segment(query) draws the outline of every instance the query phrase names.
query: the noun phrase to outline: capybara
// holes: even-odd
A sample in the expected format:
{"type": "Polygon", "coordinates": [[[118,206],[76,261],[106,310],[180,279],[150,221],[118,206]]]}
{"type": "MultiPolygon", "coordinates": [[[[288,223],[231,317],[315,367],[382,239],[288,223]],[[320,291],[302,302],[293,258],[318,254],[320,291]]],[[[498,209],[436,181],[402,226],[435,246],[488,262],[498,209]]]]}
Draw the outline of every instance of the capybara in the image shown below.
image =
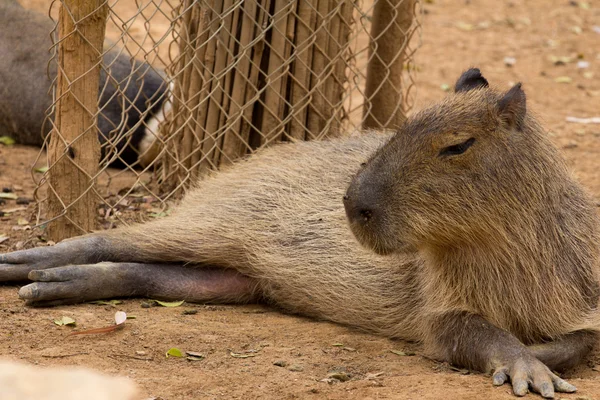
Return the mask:
{"type": "MultiPolygon", "coordinates": [[[[44,124],[46,113],[52,104],[50,76],[54,77],[57,73],[56,61],[49,64],[53,24],[47,16],[25,9],[14,0],[0,1],[0,136],[10,136],[21,144],[41,146],[52,124],[44,124]]],[[[113,48],[104,55],[99,88],[101,94],[99,105],[101,111],[98,117],[99,139],[103,149],[102,156],[108,164],[119,167],[126,165],[147,165],[155,155],[155,149],[150,150],[156,137],[158,124],[164,117],[162,107],[170,108],[167,85],[163,76],[146,63],[131,59],[122,51],[113,48]],[[111,151],[106,151],[112,147],[116,148],[111,151]]]]}
{"type": "Polygon", "coordinates": [[[530,389],[546,397],[576,389],[550,371],[569,368],[582,360],[596,342],[598,289],[598,220],[590,198],[568,172],[564,160],[526,108],[526,98],[520,84],[503,93],[490,88],[478,69],[469,69],[458,79],[453,95],[411,117],[394,134],[373,132],[321,142],[302,142],[275,146],[203,179],[170,216],[149,223],[95,233],[55,245],[0,255],[0,281],[33,280],[18,293],[30,305],[52,305],[123,296],[136,296],[204,302],[234,302],[266,301],[290,312],[346,324],[389,337],[423,342],[426,353],[459,366],[492,373],[493,384],[500,385],[510,379],[515,395],[525,395],[530,389]]]}

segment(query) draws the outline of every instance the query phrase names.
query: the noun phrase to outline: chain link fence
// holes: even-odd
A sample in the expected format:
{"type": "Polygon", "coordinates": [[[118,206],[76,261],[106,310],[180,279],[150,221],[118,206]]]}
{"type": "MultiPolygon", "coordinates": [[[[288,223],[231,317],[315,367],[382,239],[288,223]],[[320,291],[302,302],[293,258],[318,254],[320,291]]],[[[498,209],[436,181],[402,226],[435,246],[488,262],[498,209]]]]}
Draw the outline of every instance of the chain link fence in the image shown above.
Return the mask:
{"type": "Polygon", "coordinates": [[[48,70],[54,81],[52,88],[53,101],[47,112],[45,149],[39,156],[38,164],[47,161],[47,167],[34,173],[37,181],[38,224],[68,227],[49,236],[55,240],[96,229],[163,216],[187,188],[207,171],[219,168],[274,142],[317,139],[346,134],[364,128],[393,128],[401,123],[412,104],[414,93],[414,52],[419,45],[418,0],[327,1],[323,0],[135,0],[86,0],[54,0],[50,8],[52,55],[48,70]],[[87,9],[76,8],[77,1],[95,6],[87,9]],[[106,36],[99,38],[95,32],[103,32],[106,23],[106,36]]]}

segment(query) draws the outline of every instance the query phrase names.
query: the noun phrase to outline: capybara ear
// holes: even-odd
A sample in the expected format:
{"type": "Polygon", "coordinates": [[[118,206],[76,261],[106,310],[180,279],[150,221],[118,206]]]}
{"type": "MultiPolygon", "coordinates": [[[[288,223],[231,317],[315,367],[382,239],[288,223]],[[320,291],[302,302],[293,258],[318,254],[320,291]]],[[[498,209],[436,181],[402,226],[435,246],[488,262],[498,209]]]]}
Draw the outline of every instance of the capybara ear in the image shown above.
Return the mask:
{"type": "Polygon", "coordinates": [[[472,90],[478,88],[484,88],[489,86],[488,82],[481,74],[480,70],[477,68],[471,68],[466,71],[460,76],[455,85],[455,92],[459,92],[472,90]]]}
{"type": "Polygon", "coordinates": [[[498,105],[500,116],[508,125],[521,130],[526,113],[526,97],[524,92],[521,87],[521,83],[517,83],[499,100],[498,105]]]}

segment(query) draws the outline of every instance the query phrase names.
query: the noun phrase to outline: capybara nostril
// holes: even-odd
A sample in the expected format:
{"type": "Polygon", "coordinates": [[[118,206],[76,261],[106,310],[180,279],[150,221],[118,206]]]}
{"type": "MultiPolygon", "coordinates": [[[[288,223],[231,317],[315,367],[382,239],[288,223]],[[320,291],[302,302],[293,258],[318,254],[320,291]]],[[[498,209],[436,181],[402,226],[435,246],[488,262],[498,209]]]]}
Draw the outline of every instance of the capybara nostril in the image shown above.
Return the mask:
{"type": "Polygon", "coordinates": [[[360,211],[359,209],[359,214],[362,218],[363,222],[368,222],[371,218],[373,214],[371,210],[367,209],[361,209],[360,211]]]}

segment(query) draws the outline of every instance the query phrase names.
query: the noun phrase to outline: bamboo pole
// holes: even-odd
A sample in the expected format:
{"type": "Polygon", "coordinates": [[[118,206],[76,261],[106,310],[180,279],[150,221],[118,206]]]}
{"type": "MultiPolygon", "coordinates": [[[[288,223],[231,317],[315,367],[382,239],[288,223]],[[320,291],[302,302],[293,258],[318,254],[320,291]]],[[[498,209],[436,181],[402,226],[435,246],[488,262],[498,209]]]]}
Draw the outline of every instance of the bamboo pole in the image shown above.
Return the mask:
{"type": "Polygon", "coordinates": [[[403,67],[405,57],[404,50],[409,39],[407,35],[413,22],[414,14],[415,0],[382,0],[375,3],[373,14],[369,55],[363,112],[363,127],[376,129],[387,128],[397,128],[406,118],[403,111],[401,84],[403,67]]]}
{"type": "Polygon", "coordinates": [[[225,26],[230,26],[227,38],[227,55],[226,68],[229,68],[224,78],[224,84],[223,86],[224,96],[220,111],[220,116],[216,132],[218,145],[213,155],[213,164],[220,167],[220,163],[224,150],[224,142],[226,137],[237,135],[231,128],[233,121],[231,120],[230,107],[233,95],[231,91],[237,70],[233,65],[235,65],[239,51],[238,45],[241,13],[243,15],[243,3],[239,3],[231,5],[235,8],[230,11],[231,15],[231,22],[225,26]]]}
{"type": "Polygon", "coordinates": [[[312,95],[312,99],[308,113],[306,140],[314,139],[320,136],[321,129],[324,125],[323,116],[322,112],[325,104],[324,89],[323,85],[325,73],[324,69],[327,64],[326,58],[327,40],[327,31],[325,22],[329,9],[330,0],[318,0],[317,5],[316,39],[313,48],[313,54],[310,89],[312,95]]]}
{"type": "Polygon", "coordinates": [[[330,105],[329,114],[330,121],[326,132],[323,132],[328,136],[339,136],[341,129],[341,125],[343,117],[343,99],[346,68],[347,62],[345,56],[349,47],[349,36],[352,23],[352,16],[354,7],[352,1],[347,0],[338,3],[337,9],[331,25],[330,32],[331,36],[329,40],[328,49],[329,58],[332,63],[332,71],[330,76],[327,81],[326,94],[330,105]]]}
{"type": "Polygon", "coordinates": [[[170,147],[173,154],[165,160],[168,162],[167,170],[171,174],[165,178],[170,180],[169,190],[178,187],[188,179],[192,165],[192,154],[198,146],[199,139],[196,132],[198,125],[203,126],[204,120],[200,124],[197,119],[198,106],[201,96],[201,90],[204,86],[203,67],[205,46],[197,48],[208,39],[207,26],[211,16],[211,9],[193,0],[186,0],[183,4],[184,13],[179,31],[179,52],[180,56],[173,72],[175,82],[173,108],[169,122],[168,130],[170,137],[170,147]]]}
{"type": "Polygon", "coordinates": [[[224,10],[230,9],[233,4],[233,0],[221,0],[215,2],[215,17],[211,26],[211,35],[219,36],[212,39],[210,48],[215,50],[215,58],[209,73],[211,84],[210,95],[206,97],[202,97],[206,102],[206,123],[204,127],[204,139],[202,145],[202,161],[200,161],[200,169],[207,170],[215,167],[212,161],[217,142],[216,134],[219,128],[219,115],[221,111],[221,105],[223,101],[223,87],[225,83],[225,78],[224,73],[227,69],[227,53],[225,50],[228,44],[228,34],[231,29],[231,21],[232,19],[230,14],[222,19],[224,10]]]}
{"type": "MultiPolygon", "coordinates": [[[[178,116],[179,122],[177,127],[181,129],[180,135],[182,139],[180,150],[182,158],[181,161],[187,171],[191,168],[191,159],[190,155],[193,151],[195,142],[193,120],[190,115],[198,103],[198,92],[202,85],[202,78],[199,72],[194,68],[197,63],[195,56],[195,48],[199,16],[201,6],[192,2],[188,2],[190,9],[184,16],[180,39],[182,43],[183,50],[182,52],[183,68],[180,82],[185,94],[183,97],[185,100],[183,105],[184,111],[178,116]]],[[[185,173],[179,175],[184,179],[185,173]]]]}
{"type": "Polygon", "coordinates": [[[316,0],[299,0],[297,8],[298,19],[296,23],[295,42],[295,58],[293,66],[291,92],[291,112],[292,112],[289,132],[290,138],[303,140],[306,136],[307,112],[310,99],[309,92],[311,75],[310,70],[312,63],[312,45],[314,41],[314,36],[316,21],[316,0]]]}
{"type": "Polygon", "coordinates": [[[331,2],[329,12],[331,17],[327,26],[327,34],[326,62],[327,64],[325,69],[326,75],[324,84],[322,85],[324,94],[324,110],[323,110],[325,126],[320,127],[320,134],[317,139],[328,133],[332,129],[339,129],[339,124],[338,117],[336,113],[337,100],[335,90],[337,85],[335,73],[336,59],[340,50],[339,35],[341,27],[340,14],[340,10],[345,1],[331,2]]]}
{"type": "Polygon", "coordinates": [[[49,188],[48,208],[50,219],[63,215],[48,225],[48,237],[55,242],[95,229],[96,203],[92,186],[99,167],[100,147],[97,131],[98,94],[101,62],[108,9],[107,4],[102,0],[63,0],[59,12],[58,43],[58,64],[55,129],[52,133],[48,149],[49,169],[49,188]]]}
{"type": "Polygon", "coordinates": [[[253,104],[252,106],[248,106],[244,112],[242,123],[242,137],[247,139],[246,141],[248,150],[260,147],[262,134],[256,130],[261,127],[261,120],[260,116],[262,109],[259,104],[252,103],[259,103],[260,94],[259,91],[259,81],[264,73],[261,69],[266,39],[266,35],[269,17],[269,11],[272,0],[261,0],[258,4],[258,13],[256,21],[256,29],[254,37],[257,42],[253,50],[249,83],[246,89],[245,104],[248,105],[253,104]]]}
{"type": "Polygon", "coordinates": [[[290,42],[287,40],[288,24],[293,24],[295,19],[289,19],[289,13],[294,11],[295,0],[282,0],[274,2],[273,23],[271,30],[271,40],[269,46],[269,56],[268,67],[266,73],[267,78],[264,103],[264,113],[262,117],[262,137],[261,144],[266,144],[280,138],[285,126],[281,123],[284,118],[283,111],[285,107],[286,90],[289,68],[289,57],[291,50],[290,42]]]}
{"type": "Polygon", "coordinates": [[[201,101],[207,101],[203,96],[208,82],[205,78],[206,58],[209,36],[209,27],[212,18],[217,18],[210,5],[204,6],[199,5],[200,13],[198,20],[194,22],[197,29],[192,46],[194,50],[194,78],[189,90],[190,96],[195,99],[190,105],[190,123],[192,127],[193,144],[186,153],[188,156],[188,171],[191,171],[191,175],[192,181],[195,181],[198,175],[198,163],[203,155],[201,149],[203,139],[206,137],[205,126],[205,115],[201,115],[201,101]]]}
{"type": "Polygon", "coordinates": [[[246,0],[241,18],[241,26],[239,29],[240,34],[238,56],[239,60],[238,65],[233,71],[233,85],[231,91],[231,99],[228,112],[230,134],[226,134],[223,141],[221,163],[230,163],[245,153],[248,137],[244,135],[242,131],[244,110],[248,109],[252,110],[252,105],[245,102],[246,90],[252,90],[248,86],[255,87],[256,83],[251,80],[251,73],[252,69],[251,60],[252,49],[250,45],[254,37],[255,27],[255,20],[257,13],[257,4],[256,0],[246,0]]]}

